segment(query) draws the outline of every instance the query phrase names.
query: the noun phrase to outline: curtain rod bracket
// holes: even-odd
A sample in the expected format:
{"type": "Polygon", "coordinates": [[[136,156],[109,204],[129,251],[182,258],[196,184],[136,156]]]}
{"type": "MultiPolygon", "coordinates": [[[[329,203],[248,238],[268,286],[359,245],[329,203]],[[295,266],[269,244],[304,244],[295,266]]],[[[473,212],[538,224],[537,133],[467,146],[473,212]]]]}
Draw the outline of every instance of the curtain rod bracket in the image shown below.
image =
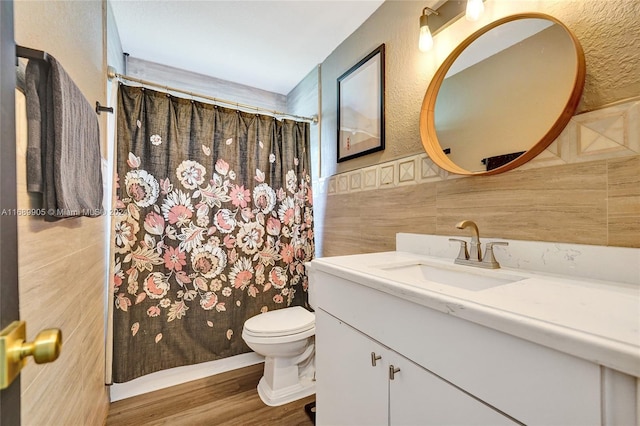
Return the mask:
{"type": "Polygon", "coordinates": [[[117,73],[115,68],[112,66],[108,66],[107,69],[107,76],[109,81],[110,81],[117,77],[117,73]]]}
{"type": "Polygon", "coordinates": [[[113,107],[109,107],[101,106],[100,102],[98,101],[96,101],[96,107],[95,109],[97,114],[99,114],[102,112],[106,112],[113,113],[114,111],[113,107]]]}

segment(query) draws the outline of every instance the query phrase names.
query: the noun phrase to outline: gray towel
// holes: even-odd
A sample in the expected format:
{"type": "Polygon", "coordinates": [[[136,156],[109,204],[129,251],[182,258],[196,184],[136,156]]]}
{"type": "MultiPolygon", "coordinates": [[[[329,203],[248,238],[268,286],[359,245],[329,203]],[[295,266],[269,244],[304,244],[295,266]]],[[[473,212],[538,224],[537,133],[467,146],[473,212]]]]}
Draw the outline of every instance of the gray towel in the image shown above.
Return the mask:
{"type": "Polygon", "coordinates": [[[43,209],[47,212],[44,220],[77,216],[98,216],[102,214],[102,200],[103,194],[99,132],[98,121],[94,110],[78,88],[55,58],[49,55],[48,61],[30,60],[27,66],[26,77],[28,125],[27,178],[28,190],[42,194],[43,209]]]}
{"type": "Polygon", "coordinates": [[[28,127],[27,166],[27,190],[31,192],[43,193],[43,164],[42,147],[45,142],[43,135],[46,135],[46,120],[42,120],[42,114],[46,104],[46,89],[48,70],[49,66],[47,62],[36,60],[30,60],[27,64],[25,74],[25,86],[26,108],[28,127]]]}

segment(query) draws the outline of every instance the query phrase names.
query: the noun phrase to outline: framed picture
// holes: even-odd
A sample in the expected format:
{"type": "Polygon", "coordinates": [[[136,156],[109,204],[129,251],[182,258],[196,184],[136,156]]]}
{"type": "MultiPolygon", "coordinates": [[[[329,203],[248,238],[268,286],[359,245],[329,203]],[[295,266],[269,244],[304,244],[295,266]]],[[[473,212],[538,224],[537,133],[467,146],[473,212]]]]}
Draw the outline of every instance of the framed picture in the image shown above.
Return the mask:
{"type": "Polygon", "coordinates": [[[337,126],[338,130],[337,141],[338,145],[337,154],[337,161],[340,162],[385,149],[384,115],[384,85],[385,63],[385,45],[382,44],[343,74],[337,79],[338,119],[337,126]]]}

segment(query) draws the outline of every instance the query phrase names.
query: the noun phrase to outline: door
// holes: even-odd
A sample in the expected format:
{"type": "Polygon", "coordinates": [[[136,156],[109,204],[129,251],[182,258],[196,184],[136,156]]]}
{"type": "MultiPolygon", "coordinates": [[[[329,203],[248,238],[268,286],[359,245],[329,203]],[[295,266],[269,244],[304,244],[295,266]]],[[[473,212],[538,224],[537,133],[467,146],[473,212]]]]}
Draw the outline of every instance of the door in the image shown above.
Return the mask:
{"type": "Polygon", "coordinates": [[[369,338],[320,309],[316,313],[316,409],[317,425],[364,425],[371,426],[388,424],[388,371],[383,347],[369,338]],[[382,355],[382,359],[376,359],[374,367],[371,355],[373,352],[375,357],[382,355]]]}
{"type": "Polygon", "coordinates": [[[418,365],[396,353],[389,353],[388,361],[396,371],[390,378],[389,393],[389,413],[390,424],[395,426],[432,425],[444,426],[449,425],[512,425],[522,424],[504,415],[418,365]]]}
{"type": "Polygon", "coordinates": [[[32,342],[26,342],[26,325],[19,317],[18,261],[17,218],[20,212],[17,207],[16,158],[16,120],[15,113],[16,69],[16,51],[14,37],[14,19],[13,0],[0,0],[0,426],[9,426],[20,425],[21,397],[20,370],[26,365],[28,357],[32,356],[34,362],[40,364],[53,361],[58,358],[62,343],[61,330],[51,329],[41,331],[32,342]]]}
{"type": "MultiPolygon", "coordinates": [[[[0,209],[7,213],[16,208],[15,119],[15,50],[13,16],[13,0],[0,1],[0,209]]],[[[19,318],[18,297],[17,236],[17,215],[3,214],[0,217],[0,331],[19,318]]],[[[0,426],[20,425],[20,381],[19,376],[8,388],[0,391],[0,426]]]]}

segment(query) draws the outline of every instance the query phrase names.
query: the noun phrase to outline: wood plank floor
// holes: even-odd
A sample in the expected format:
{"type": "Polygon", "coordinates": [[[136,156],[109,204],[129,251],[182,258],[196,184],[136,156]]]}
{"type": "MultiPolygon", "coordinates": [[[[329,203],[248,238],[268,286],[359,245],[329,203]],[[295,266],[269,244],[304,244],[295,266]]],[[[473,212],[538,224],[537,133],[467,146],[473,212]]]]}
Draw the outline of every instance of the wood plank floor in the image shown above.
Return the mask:
{"type": "Polygon", "coordinates": [[[278,407],[267,407],[259,398],[256,387],[263,371],[263,363],[236,370],[115,402],[111,404],[106,426],[179,425],[262,426],[312,426],[313,423],[305,412],[304,405],[315,400],[315,395],[278,407]]]}

